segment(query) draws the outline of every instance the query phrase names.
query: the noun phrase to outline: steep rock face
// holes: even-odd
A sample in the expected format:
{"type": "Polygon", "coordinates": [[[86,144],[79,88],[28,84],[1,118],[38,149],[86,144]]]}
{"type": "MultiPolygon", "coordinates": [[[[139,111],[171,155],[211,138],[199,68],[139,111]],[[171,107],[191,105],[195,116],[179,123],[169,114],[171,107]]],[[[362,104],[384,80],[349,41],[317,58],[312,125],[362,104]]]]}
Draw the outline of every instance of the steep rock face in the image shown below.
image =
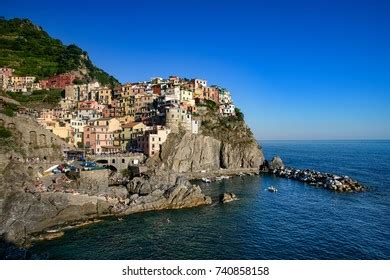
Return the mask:
{"type": "Polygon", "coordinates": [[[169,135],[167,140],[162,146],[160,153],[148,161],[150,167],[170,172],[185,173],[204,171],[211,172],[219,171],[223,172],[223,169],[230,171],[242,169],[259,169],[264,161],[264,157],[261,148],[254,138],[250,129],[246,124],[242,115],[232,116],[223,116],[214,108],[209,108],[200,106],[197,114],[197,120],[201,121],[200,133],[196,134],[180,131],[169,135]]]}
{"type": "Polygon", "coordinates": [[[258,168],[262,165],[264,158],[261,150],[258,145],[255,141],[247,141],[249,142],[235,143],[222,143],[221,156],[221,167],[229,169],[248,168],[258,168]]]}
{"type": "Polygon", "coordinates": [[[189,133],[183,134],[185,135],[175,134],[169,135],[168,139],[163,145],[160,157],[161,161],[161,168],[164,169],[179,173],[186,172],[194,172],[204,170],[217,170],[220,166],[220,158],[221,142],[211,137],[202,135],[197,135],[189,133]]]}
{"type": "Polygon", "coordinates": [[[161,169],[178,173],[194,172],[198,172],[202,170],[215,171],[222,169],[259,168],[262,164],[264,160],[263,153],[254,139],[243,141],[222,141],[210,136],[192,134],[188,132],[183,135],[171,133],[166,141],[163,145],[159,157],[155,157],[150,161],[151,165],[157,166],[161,169]]]}

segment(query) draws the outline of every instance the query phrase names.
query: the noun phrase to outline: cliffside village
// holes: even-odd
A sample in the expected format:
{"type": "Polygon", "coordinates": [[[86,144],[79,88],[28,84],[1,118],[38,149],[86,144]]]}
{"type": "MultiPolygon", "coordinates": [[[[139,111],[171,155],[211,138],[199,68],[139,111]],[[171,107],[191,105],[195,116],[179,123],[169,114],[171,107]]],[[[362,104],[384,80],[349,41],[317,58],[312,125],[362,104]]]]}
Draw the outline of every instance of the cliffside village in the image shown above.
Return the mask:
{"type": "Polygon", "coordinates": [[[0,68],[0,88],[5,91],[18,92],[22,94],[31,94],[34,90],[57,89],[64,89],[64,95],[57,108],[49,110],[42,110],[36,113],[36,119],[38,123],[72,145],[88,154],[100,155],[133,152],[142,153],[149,157],[159,152],[161,146],[166,140],[169,133],[176,132],[181,129],[197,134],[200,128],[201,122],[199,116],[199,111],[206,106],[213,106],[221,115],[230,116],[235,115],[235,108],[229,91],[218,86],[208,86],[207,81],[199,79],[186,79],[171,75],[168,79],[158,78],[153,78],[149,81],[129,83],[113,87],[101,86],[97,81],[86,84],[73,84],[77,77],[72,74],[62,74],[38,82],[34,76],[20,77],[13,75],[13,69],[7,68],[0,68]]]}

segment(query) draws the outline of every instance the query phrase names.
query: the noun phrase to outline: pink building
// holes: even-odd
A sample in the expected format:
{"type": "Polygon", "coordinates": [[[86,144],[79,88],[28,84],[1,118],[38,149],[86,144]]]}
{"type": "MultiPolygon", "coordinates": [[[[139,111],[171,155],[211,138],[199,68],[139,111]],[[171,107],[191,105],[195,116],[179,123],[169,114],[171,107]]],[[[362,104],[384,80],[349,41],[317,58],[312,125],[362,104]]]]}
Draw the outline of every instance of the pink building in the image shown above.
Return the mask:
{"type": "Polygon", "coordinates": [[[170,129],[162,126],[159,126],[155,127],[151,130],[145,131],[145,135],[138,137],[137,142],[138,149],[143,151],[144,154],[150,157],[154,156],[154,155],[158,154],[161,149],[162,145],[167,139],[168,136],[170,132],[170,129]]]}
{"type": "Polygon", "coordinates": [[[9,78],[12,77],[14,69],[5,67],[4,68],[0,68],[0,75],[3,75],[9,78]]]}
{"type": "Polygon", "coordinates": [[[84,134],[83,138],[84,146],[91,152],[95,154],[100,154],[117,152],[121,150],[121,146],[115,146],[114,143],[115,137],[115,133],[121,129],[121,125],[118,119],[114,119],[103,118],[90,122],[89,125],[84,127],[84,134]]]}

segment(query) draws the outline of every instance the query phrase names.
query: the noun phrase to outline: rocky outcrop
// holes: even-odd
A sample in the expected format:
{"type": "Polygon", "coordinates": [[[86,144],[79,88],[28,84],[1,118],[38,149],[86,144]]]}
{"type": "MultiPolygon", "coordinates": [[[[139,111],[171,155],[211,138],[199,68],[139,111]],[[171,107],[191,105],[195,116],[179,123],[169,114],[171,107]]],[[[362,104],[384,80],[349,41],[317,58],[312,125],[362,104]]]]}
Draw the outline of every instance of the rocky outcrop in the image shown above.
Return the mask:
{"type": "Polygon", "coordinates": [[[237,197],[234,193],[224,193],[220,195],[219,199],[221,203],[228,203],[239,199],[237,197]]]}
{"type": "Polygon", "coordinates": [[[220,160],[221,164],[221,168],[229,169],[250,168],[259,168],[263,162],[263,154],[256,141],[249,141],[244,143],[236,143],[222,142],[221,146],[220,160]]]}
{"type": "Polygon", "coordinates": [[[68,193],[64,191],[57,191],[57,189],[47,188],[43,191],[37,192],[27,192],[25,186],[33,182],[22,164],[14,163],[5,175],[6,180],[14,180],[14,186],[7,185],[7,194],[1,206],[0,218],[0,235],[8,242],[19,245],[25,245],[29,243],[31,237],[52,228],[66,227],[70,225],[111,215],[124,215],[144,211],[185,208],[211,204],[211,198],[204,195],[199,186],[193,185],[183,177],[170,176],[165,173],[149,177],[138,177],[131,180],[127,187],[116,186],[112,187],[107,186],[98,188],[78,189],[79,192],[68,193]]]}
{"type": "Polygon", "coordinates": [[[173,209],[194,207],[204,205],[211,204],[211,199],[209,196],[205,196],[199,186],[193,185],[186,179],[183,177],[177,177],[174,184],[169,183],[165,177],[155,176],[149,179],[143,178],[134,178],[128,185],[128,189],[130,196],[129,208],[123,212],[126,214],[145,211],[167,209],[173,209]]]}
{"type": "Polygon", "coordinates": [[[193,134],[189,132],[183,134],[170,133],[167,140],[163,145],[160,155],[155,157],[149,162],[153,167],[162,170],[178,173],[184,173],[199,172],[203,170],[209,171],[217,171],[221,169],[232,170],[230,169],[250,168],[259,169],[263,161],[263,153],[254,139],[243,142],[238,141],[234,142],[222,141],[210,136],[193,134]]]}
{"type": "Polygon", "coordinates": [[[278,169],[284,169],[285,167],[285,166],[282,160],[279,156],[274,156],[270,164],[269,168],[273,170],[278,169]]]}
{"type": "Polygon", "coordinates": [[[64,225],[78,221],[86,220],[107,214],[111,214],[113,208],[117,205],[118,201],[113,199],[107,200],[105,197],[84,195],[80,194],[76,195],[68,193],[43,193],[35,195],[19,191],[13,193],[6,198],[3,208],[3,219],[0,224],[0,234],[3,234],[7,241],[20,245],[26,244],[32,234],[38,233],[52,227],[64,225]]]}
{"type": "Polygon", "coordinates": [[[188,132],[183,135],[179,134],[171,133],[168,137],[167,141],[163,144],[159,159],[160,169],[178,173],[193,172],[204,170],[216,170],[220,168],[221,142],[213,138],[208,136],[192,134],[188,132]]]}

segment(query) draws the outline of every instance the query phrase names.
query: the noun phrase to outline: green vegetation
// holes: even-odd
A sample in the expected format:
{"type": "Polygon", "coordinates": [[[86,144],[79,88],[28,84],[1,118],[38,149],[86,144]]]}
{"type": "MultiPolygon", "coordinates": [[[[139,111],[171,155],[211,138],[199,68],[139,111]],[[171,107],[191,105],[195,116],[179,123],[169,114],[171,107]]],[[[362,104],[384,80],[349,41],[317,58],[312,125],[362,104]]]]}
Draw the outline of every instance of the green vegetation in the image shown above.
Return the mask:
{"type": "Polygon", "coordinates": [[[244,121],[244,115],[240,109],[236,107],[235,109],[235,113],[236,117],[239,121],[244,121]]]}
{"type": "Polygon", "coordinates": [[[51,38],[42,28],[35,25],[28,19],[15,19],[7,20],[0,17],[0,67],[10,67],[15,69],[15,75],[24,76],[35,76],[39,79],[47,78],[54,75],[82,69],[87,69],[87,74],[83,77],[82,82],[96,80],[105,85],[114,85],[119,83],[116,79],[94,65],[89,59],[87,53],[77,46],[73,44],[66,46],[60,40],[51,38]]]}
{"type": "Polygon", "coordinates": [[[7,96],[21,103],[21,105],[32,108],[36,107],[51,108],[56,106],[61,99],[63,95],[63,91],[56,89],[49,90],[42,90],[34,91],[29,95],[25,95],[21,93],[13,92],[7,92],[7,96]]]}
{"type": "Polygon", "coordinates": [[[210,100],[201,100],[199,104],[197,104],[197,106],[206,107],[212,112],[216,112],[218,110],[218,106],[217,105],[214,101],[210,100]]]}
{"type": "Polygon", "coordinates": [[[3,139],[10,138],[12,135],[11,131],[4,127],[5,126],[0,126],[0,138],[3,139]]]}
{"type": "Polygon", "coordinates": [[[1,110],[0,111],[2,113],[8,116],[8,117],[12,117],[14,116],[16,111],[17,111],[18,107],[17,105],[10,103],[6,103],[8,104],[5,104],[3,109],[1,110]]]}
{"type": "Polygon", "coordinates": [[[201,126],[202,134],[213,137],[222,141],[227,141],[234,142],[242,144],[242,143],[251,142],[253,135],[249,127],[245,123],[243,114],[240,109],[236,108],[235,113],[237,114],[234,116],[222,116],[215,112],[209,112],[202,116],[201,126]]]}

